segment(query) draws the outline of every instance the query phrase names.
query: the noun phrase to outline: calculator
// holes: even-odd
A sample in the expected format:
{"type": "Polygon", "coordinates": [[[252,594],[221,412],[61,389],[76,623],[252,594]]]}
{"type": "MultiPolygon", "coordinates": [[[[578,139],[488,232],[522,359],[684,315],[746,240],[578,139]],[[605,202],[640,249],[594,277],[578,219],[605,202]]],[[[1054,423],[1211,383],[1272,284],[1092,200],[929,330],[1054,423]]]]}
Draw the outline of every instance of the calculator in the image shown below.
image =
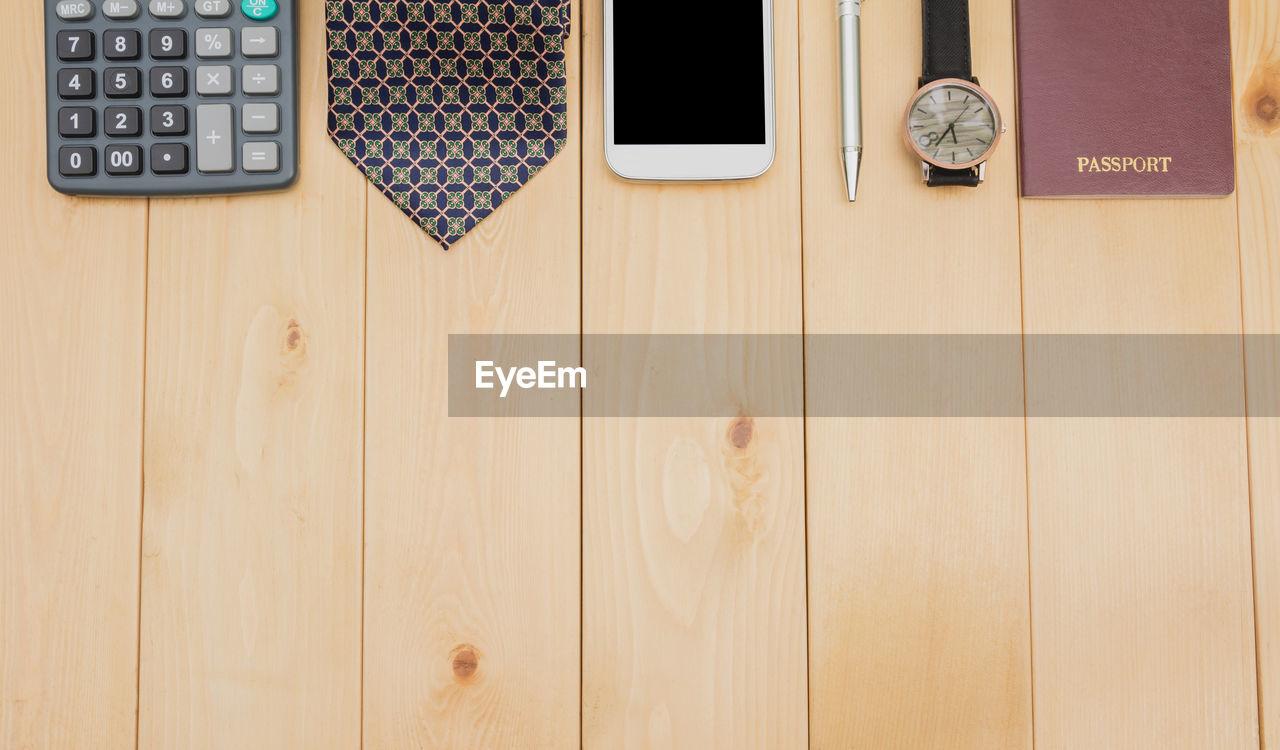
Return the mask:
{"type": "Polygon", "coordinates": [[[46,0],[47,155],[49,183],[58,191],[74,195],[155,196],[226,194],[284,189],[296,181],[298,157],[297,0],[46,0]]]}

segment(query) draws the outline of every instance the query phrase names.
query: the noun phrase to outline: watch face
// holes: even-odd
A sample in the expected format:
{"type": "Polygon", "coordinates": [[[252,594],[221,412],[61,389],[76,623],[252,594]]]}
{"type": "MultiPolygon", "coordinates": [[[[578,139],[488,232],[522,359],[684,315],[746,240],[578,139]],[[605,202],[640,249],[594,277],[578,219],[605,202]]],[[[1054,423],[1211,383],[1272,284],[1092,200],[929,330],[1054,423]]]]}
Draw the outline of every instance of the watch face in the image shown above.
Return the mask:
{"type": "Polygon", "coordinates": [[[944,79],[927,85],[918,92],[908,111],[906,119],[906,137],[909,144],[924,161],[949,169],[966,169],[985,161],[997,142],[1003,126],[998,110],[987,94],[975,85],[958,79],[944,79]]]}

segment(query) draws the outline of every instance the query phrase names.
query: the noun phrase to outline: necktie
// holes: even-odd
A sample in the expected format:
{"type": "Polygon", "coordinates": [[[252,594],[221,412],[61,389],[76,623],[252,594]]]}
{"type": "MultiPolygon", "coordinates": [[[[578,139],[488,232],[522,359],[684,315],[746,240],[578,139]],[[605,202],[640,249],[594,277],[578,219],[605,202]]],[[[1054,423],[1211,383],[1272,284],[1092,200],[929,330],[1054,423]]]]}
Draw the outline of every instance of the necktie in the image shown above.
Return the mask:
{"type": "Polygon", "coordinates": [[[447,249],[495,210],[563,149],[567,136],[565,43],[569,32],[570,0],[480,0],[475,2],[411,0],[326,0],[330,82],[329,132],[333,140],[385,195],[447,249]]]}

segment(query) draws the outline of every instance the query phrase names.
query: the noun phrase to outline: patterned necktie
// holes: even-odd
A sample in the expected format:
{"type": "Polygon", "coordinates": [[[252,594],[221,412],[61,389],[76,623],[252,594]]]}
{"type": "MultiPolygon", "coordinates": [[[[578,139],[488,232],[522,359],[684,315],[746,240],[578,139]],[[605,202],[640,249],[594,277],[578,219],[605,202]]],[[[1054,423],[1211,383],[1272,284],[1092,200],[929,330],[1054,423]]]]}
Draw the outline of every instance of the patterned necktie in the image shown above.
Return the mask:
{"type": "Polygon", "coordinates": [[[563,149],[567,136],[567,82],[565,46],[569,32],[570,0],[438,0],[326,0],[330,80],[329,128],[332,139],[378,188],[446,249],[494,211],[563,149]]]}

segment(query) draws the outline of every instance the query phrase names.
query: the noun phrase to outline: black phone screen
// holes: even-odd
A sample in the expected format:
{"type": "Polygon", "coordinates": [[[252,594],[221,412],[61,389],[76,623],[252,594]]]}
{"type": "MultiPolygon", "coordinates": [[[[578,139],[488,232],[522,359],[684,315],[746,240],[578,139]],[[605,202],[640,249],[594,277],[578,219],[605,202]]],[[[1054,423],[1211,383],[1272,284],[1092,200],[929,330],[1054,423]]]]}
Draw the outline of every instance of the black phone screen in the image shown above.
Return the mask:
{"type": "Polygon", "coordinates": [[[760,0],[613,0],[614,139],[619,145],[653,145],[766,144],[764,6],[760,0]]]}

